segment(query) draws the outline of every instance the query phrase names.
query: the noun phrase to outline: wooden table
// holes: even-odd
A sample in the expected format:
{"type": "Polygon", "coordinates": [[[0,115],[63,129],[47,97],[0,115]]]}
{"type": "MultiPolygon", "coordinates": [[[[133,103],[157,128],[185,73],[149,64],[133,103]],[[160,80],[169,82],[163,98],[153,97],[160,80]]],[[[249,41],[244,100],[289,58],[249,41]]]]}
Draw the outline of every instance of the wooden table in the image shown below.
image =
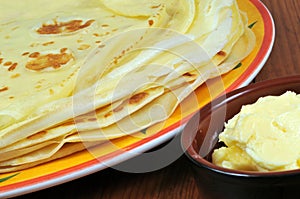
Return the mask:
{"type": "MultiPolygon", "coordinates": [[[[170,165],[160,170],[148,173],[137,174],[121,172],[113,169],[107,169],[93,174],[86,177],[51,188],[26,195],[18,198],[26,198],[30,199],[37,198],[96,198],[101,198],[105,199],[112,198],[126,198],[134,199],[147,198],[151,199],[155,198],[164,199],[170,198],[174,199],[191,198],[202,198],[194,181],[193,175],[189,166],[189,162],[186,157],[182,156],[170,165]]],[[[269,59],[261,71],[253,81],[256,82],[294,74],[300,74],[300,0],[274,0],[270,1],[264,0],[263,1],[273,15],[276,27],[276,37],[274,47],[269,59]]]]}

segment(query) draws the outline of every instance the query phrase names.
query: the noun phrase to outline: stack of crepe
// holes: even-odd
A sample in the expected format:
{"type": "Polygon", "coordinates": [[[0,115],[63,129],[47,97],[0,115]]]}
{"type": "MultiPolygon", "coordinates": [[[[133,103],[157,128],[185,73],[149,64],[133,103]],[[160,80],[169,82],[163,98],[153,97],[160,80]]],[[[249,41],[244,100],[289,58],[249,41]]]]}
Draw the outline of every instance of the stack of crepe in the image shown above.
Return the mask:
{"type": "Polygon", "coordinates": [[[23,169],[71,154],[102,142],[134,133],[168,118],[179,104],[183,100],[208,79],[227,73],[251,52],[255,44],[255,36],[248,27],[247,16],[239,9],[236,1],[232,0],[104,0],[66,0],[62,1],[30,0],[21,1],[17,4],[12,1],[0,0],[1,5],[0,28],[0,148],[0,173],[23,169]]]}

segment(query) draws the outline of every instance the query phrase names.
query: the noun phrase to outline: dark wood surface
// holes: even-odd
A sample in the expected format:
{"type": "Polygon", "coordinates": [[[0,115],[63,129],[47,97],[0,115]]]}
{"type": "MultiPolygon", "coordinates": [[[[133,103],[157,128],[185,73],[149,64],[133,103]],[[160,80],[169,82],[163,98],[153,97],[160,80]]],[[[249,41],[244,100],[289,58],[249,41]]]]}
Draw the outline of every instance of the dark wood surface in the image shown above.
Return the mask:
{"type": "MultiPolygon", "coordinates": [[[[30,199],[39,198],[100,198],[106,199],[111,198],[128,198],[133,199],[146,198],[165,199],[170,198],[174,199],[189,198],[202,198],[199,189],[196,184],[189,166],[190,162],[186,157],[182,156],[168,166],[154,172],[136,174],[118,171],[114,169],[107,169],[76,180],[57,186],[22,196],[17,198],[26,198],[30,199]]],[[[276,27],[276,37],[273,50],[267,62],[253,82],[257,82],[269,79],[296,74],[300,74],[300,0],[262,0],[268,8],[273,16],[276,27]]],[[[283,194],[281,198],[288,198],[288,196],[283,194]]]]}

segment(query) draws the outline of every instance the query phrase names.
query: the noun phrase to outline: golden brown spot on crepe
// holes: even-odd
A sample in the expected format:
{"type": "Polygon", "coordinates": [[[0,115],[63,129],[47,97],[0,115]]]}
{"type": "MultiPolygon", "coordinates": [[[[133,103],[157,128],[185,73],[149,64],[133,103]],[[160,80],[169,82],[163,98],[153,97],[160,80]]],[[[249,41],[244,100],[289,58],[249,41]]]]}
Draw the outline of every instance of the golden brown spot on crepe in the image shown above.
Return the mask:
{"type": "Polygon", "coordinates": [[[61,48],[63,49],[60,49],[60,53],[64,53],[69,49],[65,48],[61,48]]]}
{"type": "Polygon", "coordinates": [[[124,106],[120,106],[116,108],[112,111],[115,112],[119,112],[124,109],[124,106]]]}
{"type": "Polygon", "coordinates": [[[20,74],[18,73],[11,75],[11,78],[16,78],[20,76],[20,74]]]}
{"type": "Polygon", "coordinates": [[[91,47],[89,46],[91,45],[86,44],[82,44],[78,49],[79,50],[85,50],[91,47]]]}
{"type": "Polygon", "coordinates": [[[114,58],[113,61],[114,64],[117,64],[118,63],[118,59],[116,58],[114,58]]]}
{"type": "Polygon", "coordinates": [[[96,37],[97,37],[101,36],[97,33],[92,34],[96,37]]]}
{"type": "Polygon", "coordinates": [[[217,55],[222,56],[226,56],[226,52],[222,51],[219,51],[217,54],[217,55]]]}
{"type": "Polygon", "coordinates": [[[0,64],[2,64],[3,60],[3,58],[0,58],[0,64]]]}
{"type": "Polygon", "coordinates": [[[148,21],[149,26],[152,26],[154,23],[155,22],[151,19],[149,20],[148,21]]]}
{"type": "Polygon", "coordinates": [[[118,63],[118,59],[119,60],[125,55],[126,51],[127,50],[122,50],[121,55],[117,55],[119,56],[113,58],[113,63],[116,64],[118,63]]]}
{"type": "Polygon", "coordinates": [[[7,86],[3,86],[5,87],[0,88],[0,92],[3,92],[8,90],[9,88],[7,86]]]}
{"type": "Polygon", "coordinates": [[[159,5],[153,6],[150,7],[153,9],[155,9],[160,7],[161,5],[160,3],[159,5]]]}
{"type": "Polygon", "coordinates": [[[30,54],[30,52],[25,52],[21,55],[24,56],[26,56],[30,54]]]}
{"type": "Polygon", "coordinates": [[[99,45],[98,48],[104,48],[105,47],[104,43],[103,45],[99,45]]]}
{"type": "Polygon", "coordinates": [[[105,27],[109,27],[109,25],[107,24],[103,24],[100,26],[105,27]]]}
{"type": "Polygon", "coordinates": [[[39,52],[36,52],[32,53],[28,56],[31,58],[36,58],[40,56],[40,53],[39,52]]]}
{"type": "Polygon", "coordinates": [[[46,46],[56,43],[53,41],[49,41],[51,42],[46,42],[41,45],[46,46]]]}
{"type": "Polygon", "coordinates": [[[71,33],[90,26],[95,20],[89,20],[86,22],[84,24],[82,20],[73,20],[66,22],[57,22],[55,19],[53,24],[44,24],[36,31],[40,34],[54,34],[67,33],[71,33]]]}
{"type": "Polygon", "coordinates": [[[76,123],[84,123],[85,121],[85,119],[81,119],[83,118],[79,119],[76,119],[76,123]]]}
{"type": "Polygon", "coordinates": [[[190,77],[196,76],[195,75],[188,72],[186,73],[184,73],[183,76],[190,77]]]}
{"type": "Polygon", "coordinates": [[[16,69],[14,68],[16,68],[18,64],[17,63],[13,63],[8,69],[8,71],[12,71],[16,69]]]}
{"type": "Polygon", "coordinates": [[[97,118],[88,118],[88,121],[97,121],[97,118]]]}
{"type": "Polygon", "coordinates": [[[14,99],[14,96],[10,96],[9,99],[14,99]]]}
{"type": "Polygon", "coordinates": [[[138,103],[148,96],[148,93],[142,92],[143,93],[139,93],[132,96],[129,100],[129,104],[134,104],[138,103]]]}
{"type": "Polygon", "coordinates": [[[95,43],[99,44],[100,43],[102,42],[100,41],[95,41],[95,43]]]}
{"type": "Polygon", "coordinates": [[[80,39],[79,39],[78,38],[77,43],[80,43],[84,41],[80,39]]]}
{"type": "Polygon", "coordinates": [[[47,131],[41,131],[37,133],[27,137],[26,139],[31,140],[35,140],[40,138],[46,135],[47,133],[47,131]]]}
{"type": "Polygon", "coordinates": [[[59,54],[51,54],[41,55],[37,57],[33,60],[28,62],[27,63],[25,67],[28,69],[32,70],[36,70],[36,71],[44,69],[50,67],[57,69],[61,67],[61,66],[66,64],[74,57],[70,54],[65,53],[61,53],[59,54]]]}
{"type": "Polygon", "coordinates": [[[12,62],[10,61],[8,61],[4,63],[4,66],[11,66],[12,64],[12,62]]]}
{"type": "Polygon", "coordinates": [[[70,121],[65,122],[59,126],[65,126],[74,125],[76,123],[72,120],[68,120],[70,121]]]}
{"type": "Polygon", "coordinates": [[[107,113],[103,116],[106,118],[112,115],[112,114],[111,110],[110,112],[107,113]]]}

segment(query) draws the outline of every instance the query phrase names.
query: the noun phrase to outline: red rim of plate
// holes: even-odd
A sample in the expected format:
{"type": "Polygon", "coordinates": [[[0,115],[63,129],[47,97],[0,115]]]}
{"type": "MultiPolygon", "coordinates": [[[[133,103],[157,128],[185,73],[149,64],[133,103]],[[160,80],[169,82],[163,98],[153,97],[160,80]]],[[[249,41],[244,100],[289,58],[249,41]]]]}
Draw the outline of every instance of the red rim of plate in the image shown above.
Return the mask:
{"type": "Polygon", "coordinates": [[[249,83],[257,74],[260,70],[262,66],[266,61],[266,60],[271,52],[273,45],[275,37],[275,27],[273,19],[270,12],[269,11],[265,5],[259,0],[250,0],[254,6],[258,9],[260,14],[264,21],[265,27],[265,35],[263,39],[262,46],[263,48],[260,49],[255,58],[251,63],[249,67],[246,70],[231,86],[226,89],[226,92],[228,92],[246,85],[243,83],[247,82],[249,83]]]}
{"type": "MultiPolygon", "coordinates": [[[[102,163],[117,157],[121,155],[126,151],[130,151],[138,148],[149,142],[157,139],[166,135],[172,131],[175,131],[190,118],[194,114],[191,114],[182,120],[175,123],[171,125],[159,132],[152,136],[139,141],[135,143],[130,145],[124,149],[115,151],[111,153],[94,159],[69,168],[65,169],[49,174],[24,181],[8,185],[2,186],[0,192],[0,197],[11,197],[40,190],[64,183],[93,173],[101,170],[107,167],[102,163]],[[79,174],[74,176],[78,171],[83,171],[79,174]],[[95,167],[92,169],[90,168],[95,167]]],[[[274,23],[272,17],[270,13],[263,3],[258,0],[250,0],[253,5],[258,9],[263,19],[265,26],[265,33],[264,38],[262,44],[263,48],[260,49],[257,55],[253,61],[247,69],[231,86],[226,89],[226,93],[242,86],[244,86],[245,82],[250,81],[255,77],[268,57],[271,51],[274,40],[274,23]]]]}

